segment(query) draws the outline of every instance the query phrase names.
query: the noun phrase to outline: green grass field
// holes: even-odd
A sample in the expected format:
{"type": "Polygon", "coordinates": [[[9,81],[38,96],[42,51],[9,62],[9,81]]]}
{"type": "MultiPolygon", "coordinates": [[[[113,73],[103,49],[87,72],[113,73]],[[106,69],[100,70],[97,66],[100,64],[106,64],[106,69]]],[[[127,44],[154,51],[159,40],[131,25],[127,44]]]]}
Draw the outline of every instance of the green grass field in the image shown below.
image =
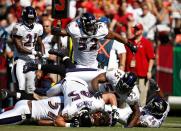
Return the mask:
{"type": "Polygon", "coordinates": [[[65,128],[55,127],[39,126],[23,125],[16,125],[0,126],[0,131],[123,131],[127,130],[138,131],[170,131],[176,130],[181,131],[181,117],[168,117],[164,123],[161,128],[128,128],[123,128],[118,125],[115,127],[99,127],[83,128],[65,128]]]}

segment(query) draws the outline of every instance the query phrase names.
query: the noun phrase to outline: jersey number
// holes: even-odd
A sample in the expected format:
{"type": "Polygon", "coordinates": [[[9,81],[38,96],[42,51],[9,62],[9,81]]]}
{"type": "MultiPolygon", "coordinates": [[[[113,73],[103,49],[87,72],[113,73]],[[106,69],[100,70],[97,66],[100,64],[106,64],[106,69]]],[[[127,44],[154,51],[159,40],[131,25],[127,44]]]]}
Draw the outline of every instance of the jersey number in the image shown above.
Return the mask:
{"type": "MultiPolygon", "coordinates": [[[[49,107],[53,109],[54,110],[58,109],[60,105],[60,103],[51,104],[53,103],[50,101],[48,101],[48,103],[49,107]]],[[[53,121],[56,117],[56,116],[53,112],[49,111],[48,110],[48,115],[53,121]]]]}
{"type": "Polygon", "coordinates": [[[75,93],[75,91],[70,92],[68,95],[70,97],[72,97],[72,102],[77,100],[81,98],[80,95],[87,96],[85,97],[91,98],[93,95],[90,93],[83,90],[84,91],[80,91],[80,93],[75,93]]]}
{"type": "Polygon", "coordinates": [[[24,43],[24,46],[29,47],[31,47],[32,41],[33,43],[33,47],[34,47],[36,39],[37,39],[37,34],[34,35],[34,42],[33,40],[33,36],[31,34],[27,34],[26,37],[28,40],[28,41],[24,43]]]}
{"type": "MultiPolygon", "coordinates": [[[[87,40],[88,42],[87,38],[80,38],[79,41],[79,45],[78,49],[81,51],[86,51],[84,50],[89,51],[96,50],[97,48],[97,43],[91,45],[91,47],[88,47],[87,44],[87,40]],[[89,48],[89,49],[88,50],[88,48],[89,48]]],[[[90,41],[94,42],[97,40],[93,39],[90,41]]]]}

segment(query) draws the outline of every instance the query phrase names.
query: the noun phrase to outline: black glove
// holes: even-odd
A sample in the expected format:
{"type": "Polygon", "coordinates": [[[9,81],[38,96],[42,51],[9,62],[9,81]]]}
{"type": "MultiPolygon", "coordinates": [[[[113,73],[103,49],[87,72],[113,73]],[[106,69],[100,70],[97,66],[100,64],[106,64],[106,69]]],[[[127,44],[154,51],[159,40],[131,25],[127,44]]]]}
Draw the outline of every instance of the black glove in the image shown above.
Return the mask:
{"type": "Polygon", "coordinates": [[[102,98],[102,92],[98,91],[96,92],[95,92],[94,96],[97,100],[98,99],[102,98]]]}
{"type": "Polygon", "coordinates": [[[53,27],[51,29],[51,33],[54,35],[60,36],[59,35],[61,31],[61,28],[59,27],[53,27]]]}
{"type": "Polygon", "coordinates": [[[136,53],[138,48],[136,47],[138,46],[134,45],[129,42],[128,41],[127,45],[133,53],[136,53]]]}
{"type": "Polygon", "coordinates": [[[159,91],[160,89],[157,83],[154,79],[149,79],[149,88],[154,91],[159,91]]]}
{"type": "Polygon", "coordinates": [[[112,121],[111,126],[115,126],[119,118],[119,114],[116,109],[113,109],[112,112],[112,121]]]}
{"type": "Polygon", "coordinates": [[[65,56],[63,51],[61,50],[55,49],[51,49],[47,52],[50,54],[56,55],[63,58],[65,56]]]}
{"type": "Polygon", "coordinates": [[[12,92],[6,89],[1,89],[0,92],[0,99],[5,99],[9,97],[15,97],[16,96],[16,92],[12,92]]]}
{"type": "Polygon", "coordinates": [[[70,122],[70,127],[79,127],[79,123],[78,118],[73,118],[71,124],[70,122]]]}
{"type": "Polygon", "coordinates": [[[26,63],[23,67],[23,73],[28,73],[26,72],[38,70],[38,64],[37,63],[33,61],[28,61],[30,62],[26,62],[26,63]]]}

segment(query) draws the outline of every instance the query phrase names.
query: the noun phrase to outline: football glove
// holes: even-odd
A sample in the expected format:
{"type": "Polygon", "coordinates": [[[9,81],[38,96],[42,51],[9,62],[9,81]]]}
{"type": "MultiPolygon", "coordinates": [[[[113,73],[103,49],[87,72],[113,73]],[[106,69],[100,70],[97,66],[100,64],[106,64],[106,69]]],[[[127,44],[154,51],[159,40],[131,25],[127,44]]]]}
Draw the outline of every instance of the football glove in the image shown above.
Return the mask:
{"type": "Polygon", "coordinates": [[[95,92],[94,96],[97,100],[98,99],[102,98],[102,92],[98,91],[96,92],[95,92]]]}
{"type": "Polygon", "coordinates": [[[115,126],[119,118],[119,112],[118,114],[117,109],[113,109],[112,112],[112,122],[111,126],[115,126]]]}
{"type": "Polygon", "coordinates": [[[138,48],[136,47],[138,46],[131,44],[133,43],[128,42],[127,45],[132,52],[135,53],[136,53],[138,48]]]}
{"type": "Polygon", "coordinates": [[[70,122],[70,127],[79,127],[79,122],[77,118],[75,118],[77,117],[73,118],[71,124],[70,122]]]}

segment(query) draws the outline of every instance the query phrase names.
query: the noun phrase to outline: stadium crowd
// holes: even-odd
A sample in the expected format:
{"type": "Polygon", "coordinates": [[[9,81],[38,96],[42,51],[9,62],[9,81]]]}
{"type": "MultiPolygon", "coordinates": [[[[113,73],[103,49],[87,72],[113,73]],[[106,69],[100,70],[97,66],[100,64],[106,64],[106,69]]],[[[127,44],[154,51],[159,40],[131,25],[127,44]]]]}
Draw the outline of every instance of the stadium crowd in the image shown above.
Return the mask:
{"type": "Polygon", "coordinates": [[[155,73],[157,54],[157,47],[161,44],[170,44],[175,45],[181,43],[181,4],[179,0],[70,0],[69,15],[60,21],[52,18],[52,0],[0,0],[0,100],[0,124],[11,124],[20,123],[30,119],[36,120],[38,125],[51,125],[65,127],[116,126],[117,121],[126,127],[133,127],[137,126],[146,127],[160,127],[163,122],[166,118],[169,111],[169,105],[161,91],[155,80],[155,73]]]}

